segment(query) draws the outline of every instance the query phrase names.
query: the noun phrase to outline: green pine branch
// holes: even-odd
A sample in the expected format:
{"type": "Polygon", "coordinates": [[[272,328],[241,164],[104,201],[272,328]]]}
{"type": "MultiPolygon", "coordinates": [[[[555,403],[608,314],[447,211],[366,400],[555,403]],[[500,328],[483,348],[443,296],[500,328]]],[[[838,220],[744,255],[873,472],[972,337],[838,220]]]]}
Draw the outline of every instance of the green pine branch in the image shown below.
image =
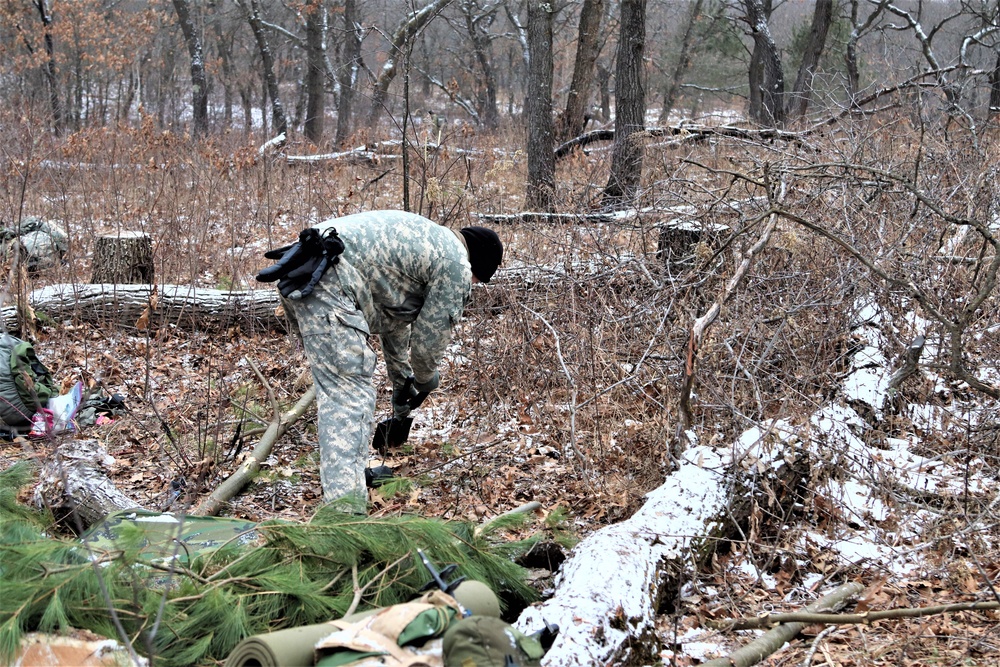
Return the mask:
{"type": "Polygon", "coordinates": [[[0,473],[0,577],[4,593],[0,597],[0,662],[11,660],[25,631],[59,632],[80,627],[108,637],[118,637],[111,613],[112,608],[137,652],[155,655],[157,665],[197,665],[221,661],[243,639],[254,634],[339,618],[351,605],[359,589],[363,591],[360,609],[390,605],[412,599],[430,578],[414,554],[421,548],[436,564],[458,563],[461,575],[486,583],[509,598],[527,602],[535,597],[520,567],[510,561],[511,545],[493,545],[469,523],[410,517],[367,518],[324,507],[307,523],[272,521],[259,525],[259,544],[242,548],[236,540],[210,553],[198,554],[184,566],[151,565],[143,557],[145,540],[127,530],[111,549],[90,552],[77,541],[52,535],[50,518],[16,503],[17,491],[32,479],[29,467],[18,464],[0,473]],[[111,604],[106,604],[98,577],[103,578],[111,604]],[[100,567],[93,567],[91,557],[101,559],[100,567]]]}

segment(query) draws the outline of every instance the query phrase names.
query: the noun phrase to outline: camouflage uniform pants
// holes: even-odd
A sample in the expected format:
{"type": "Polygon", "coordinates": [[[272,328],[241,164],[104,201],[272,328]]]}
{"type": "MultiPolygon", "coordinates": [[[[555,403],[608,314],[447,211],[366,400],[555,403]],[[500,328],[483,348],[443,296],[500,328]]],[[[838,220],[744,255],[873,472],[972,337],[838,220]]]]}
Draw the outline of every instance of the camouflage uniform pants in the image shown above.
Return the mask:
{"type": "Polygon", "coordinates": [[[339,294],[330,307],[321,314],[293,306],[302,334],[304,350],[311,367],[317,394],[320,470],[324,499],[328,502],[346,497],[363,505],[367,500],[364,470],[368,461],[369,443],[372,435],[375,404],[375,391],[372,380],[376,361],[375,354],[368,342],[368,326],[361,313],[349,299],[339,294]],[[325,318],[324,323],[309,322],[307,327],[302,318],[325,318]]]}

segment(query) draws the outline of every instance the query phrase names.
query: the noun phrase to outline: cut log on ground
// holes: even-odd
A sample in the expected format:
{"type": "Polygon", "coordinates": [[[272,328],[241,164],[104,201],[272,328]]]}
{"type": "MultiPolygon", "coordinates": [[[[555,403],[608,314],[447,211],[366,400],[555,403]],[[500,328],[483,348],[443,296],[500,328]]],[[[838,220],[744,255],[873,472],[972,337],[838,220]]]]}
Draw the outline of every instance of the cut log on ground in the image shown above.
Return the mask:
{"type": "MultiPolygon", "coordinates": [[[[627,521],[598,530],[579,544],[560,572],[554,597],[521,613],[516,625],[523,631],[537,631],[545,622],[559,624],[560,631],[555,643],[542,662],[548,667],[577,665],[642,664],[659,660],[655,620],[658,610],[667,603],[672,603],[691,568],[706,563],[720,542],[731,535],[752,509],[748,488],[792,489],[808,470],[808,464],[767,468],[773,477],[766,485],[733,483],[749,474],[740,467],[725,464],[712,447],[694,447],[681,456],[678,469],[661,486],[647,495],[645,505],[627,521]]],[[[792,504],[793,494],[776,491],[776,498],[792,504]]]]}
{"type": "Polygon", "coordinates": [[[120,491],[105,473],[103,467],[114,462],[97,439],[68,439],[59,443],[55,450],[46,460],[40,472],[39,481],[34,493],[34,501],[38,507],[50,509],[57,518],[68,518],[70,528],[85,528],[102,519],[113,512],[130,509],[142,509],[141,505],[120,491]],[[73,513],[82,525],[74,525],[73,513]]]}
{"type": "MultiPolygon", "coordinates": [[[[280,303],[277,290],[220,290],[178,285],[158,285],[157,308],[149,324],[153,327],[167,325],[188,329],[209,330],[222,330],[234,327],[246,330],[285,330],[286,322],[275,313],[280,303]]],[[[59,321],[68,320],[132,328],[148,306],[152,287],[148,285],[78,284],[58,284],[32,291],[28,298],[35,312],[59,321]]],[[[9,330],[18,330],[17,308],[7,307],[2,310],[3,323],[9,330]]]]}
{"type": "Polygon", "coordinates": [[[91,283],[128,284],[152,284],[154,280],[154,268],[151,237],[142,232],[125,231],[115,235],[100,236],[96,240],[93,263],[91,283]]]}

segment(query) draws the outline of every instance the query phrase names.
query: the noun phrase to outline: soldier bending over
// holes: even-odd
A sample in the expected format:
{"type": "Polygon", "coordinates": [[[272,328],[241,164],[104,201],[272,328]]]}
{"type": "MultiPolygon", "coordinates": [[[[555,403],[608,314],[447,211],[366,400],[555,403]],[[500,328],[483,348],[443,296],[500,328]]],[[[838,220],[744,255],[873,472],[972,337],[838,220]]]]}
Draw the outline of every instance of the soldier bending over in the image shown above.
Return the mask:
{"type": "Polygon", "coordinates": [[[327,502],[346,497],[360,506],[367,498],[365,475],[375,410],[375,391],[372,381],[376,358],[368,337],[378,333],[393,391],[392,402],[394,419],[402,419],[440,384],[439,364],[475,282],[488,283],[502,260],[503,246],[496,233],[483,227],[467,227],[456,232],[419,215],[397,211],[374,211],[331,219],[301,233],[299,243],[265,254],[279,263],[262,271],[256,279],[266,282],[277,281],[290,316],[296,319],[317,392],[320,469],[324,498],[327,502]]]}

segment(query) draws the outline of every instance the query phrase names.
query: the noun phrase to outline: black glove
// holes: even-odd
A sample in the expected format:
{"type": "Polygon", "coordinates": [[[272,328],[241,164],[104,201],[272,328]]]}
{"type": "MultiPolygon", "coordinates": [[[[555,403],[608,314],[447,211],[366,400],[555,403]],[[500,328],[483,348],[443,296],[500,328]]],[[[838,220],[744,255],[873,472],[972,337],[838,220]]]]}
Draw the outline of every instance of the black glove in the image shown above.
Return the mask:
{"type": "Polygon", "coordinates": [[[367,466],[364,471],[367,488],[375,488],[383,484],[394,477],[392,468],[384,465],[380,465],[373,468],[367,466]]]}
{"type": "Polygon", "coordinates": [[[417,383],[413,376],[408,377],[403,385],[395,388],[392,397],[393,416],[398,419],[406,417],[410,411],[420,406],[432,390],[438,388],[440,381],[440,374],[436,371],[426,383],[417,383]]]}
{"type": "Polygon", "coordinates": [[[318,235],[315,229],[306,229],[299,233],[299,242],[266,252],[264,256],[269,259],[279,259],[275,264],[260,271],[255,278],[260,282],[273,282],[285,277],[291,272],[299,268],[312,258],[318,255],[322,256],[322,244],[318,242],[318,235]]]}
{"type": "Polygon", "coordinates": [[[311,293],[328,268],[339,261],[339,256],[344,250],[344,245],[335,229],[331,227],[321,233],[313,228],[302,230],[297,243],[265,253],[265,257],[271,259],[280,259],[277,263],[259,272],[255,279],[261,282],[270,282],[279,281],[278,288],[283,297],[296,299],[306,297],[311,293]]]}
{"type": "Polygon", "coordinates": [[[414,382],[413,386],[417,393],[428,394],[439,387],[440,381],[440,375],[438,371],[435,371],[428,381],[424,383],[414,382]]]}
{"type": "Polygon", "coordinates": [[[414,377],[408,377],[403,385],[395,388],[392,395],[392,399],[393,417],[400,418],[407,416],[413,408],[411,402],[417,397],[418,393],[414,386],[414,377]]]}
{"type": "Polygon", "coordinates": [[[329,265],[329,258],[323,255],[309,257],[302,265],[290,272],[278,282],[279,291],[283,297],[295,299],[303,298],[311,294],[316,285],[325,273],[329,265]]]}

